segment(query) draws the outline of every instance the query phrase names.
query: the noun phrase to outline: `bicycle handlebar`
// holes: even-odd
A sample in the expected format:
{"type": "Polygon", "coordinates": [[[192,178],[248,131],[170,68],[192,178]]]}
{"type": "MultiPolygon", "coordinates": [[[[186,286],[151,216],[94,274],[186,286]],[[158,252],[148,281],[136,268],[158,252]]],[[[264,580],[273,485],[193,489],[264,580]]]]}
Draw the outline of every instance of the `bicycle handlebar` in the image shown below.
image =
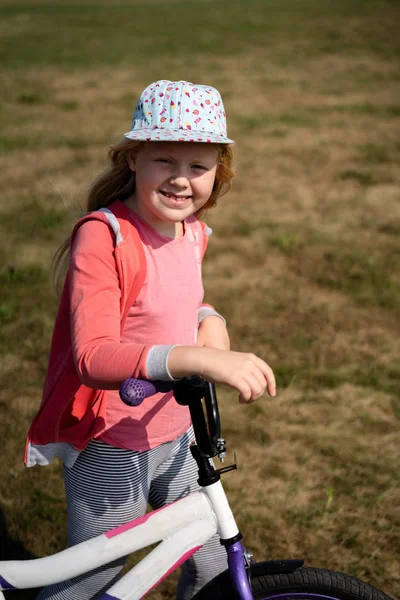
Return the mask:
{"type": "Polygon", "coordinates": [[[175,398],[178,404],[185,405],[189,407],[197,444],[203,456],[210,458],[216,456],[220,451],[218,440],[220,440],[220,424],[219,413],[215,389],[214,385],[207,382],[198,376],[190,376],[174,382],[152,381],[131,378],[127,379],[121,384],[119,393],[122,400],[125,404],[135,407],[140,405],[144,400],[158,392],[167,392],[173,390],[175,398]],[[202,401],[204,397],[205,408],[206,414],[205,416],[202,401]]]}
{"type": "Polygon", "coordinates": [[[142,379],[129,378],[122,382],[119,392],[120,397],[124,403],[130,406],[138,406],[142,403],[144,399],[150,397],[159,392],[167,392],[173,389],[173,382],[153,381],[144,380],[142,379]]]}

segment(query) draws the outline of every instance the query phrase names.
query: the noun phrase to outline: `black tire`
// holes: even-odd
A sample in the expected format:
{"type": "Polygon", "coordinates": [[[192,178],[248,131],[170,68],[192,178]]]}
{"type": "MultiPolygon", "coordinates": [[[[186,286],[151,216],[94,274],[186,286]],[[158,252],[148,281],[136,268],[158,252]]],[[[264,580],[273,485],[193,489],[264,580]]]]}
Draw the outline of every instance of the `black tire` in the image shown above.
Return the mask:
{"type": "MultiPolygon", "coordinates": [[[[258,574],[251,578],[254,600],[264,600],[275,597],[280,600],[285,600],[287,594],[300,593],[299,600],[304,600],[304,594],[308,592],[310,600],[322,600],[322,597],[337,600],[392,600],[389,596],[368,584],[348,575],[323,569],[303,567],[291,573],[279,574],[258,574]]],[[[194,596],[193,600],[235,600],[236,596],[233,589],[229,572],[225,571],[211,581],[194,596]]],[[[289,600],[297,600],[292,595],[289,600]]]]}

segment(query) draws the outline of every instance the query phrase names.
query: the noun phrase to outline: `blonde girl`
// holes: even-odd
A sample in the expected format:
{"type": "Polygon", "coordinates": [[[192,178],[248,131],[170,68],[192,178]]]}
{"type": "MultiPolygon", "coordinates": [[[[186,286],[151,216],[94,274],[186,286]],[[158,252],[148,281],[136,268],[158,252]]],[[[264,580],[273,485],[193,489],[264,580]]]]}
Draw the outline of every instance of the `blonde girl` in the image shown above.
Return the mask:
{"type": "MultiPolygon", "coordinates": [[[[240,403],[251,403],[266,391],[275,396],[275,380],[271,369],[261,358],[249,353],[231,351],[225,321],[211,306],[203,303],[201,264],[211,231],[199,218],[230,186],[233,175],[231,152],[222,100],[216,88],[182,81],[161,80],[148,86],[141,95],[135,109],[131,130],[125,134],[125,139],[110,151],[111,167],[94,182],[88,197],[88,214],[77,223],[67,244],[61,247],[55,258],[55,278],[58,283],[67,269],[54,330],[42,403],[29,431],[26,450],[26,465],[47,464],[57,455],[64,463],[69,545],[77,544],[144,514],[148,503],[156,509],[197,490],[197,468],[188,450],[193,438],[188,408],[174,402],[172,392],[158,393],[133,410],[119,401],[118,386],[128,377],[170,381],[195,373],[214,383],[223,383],[237,390],[240,403]]],[[[212,578],[226,568],[226,554],[216,535],[183,565],[177,591],[177,600],[189,600],[212,578]]],[[[45,588],[37,598],[41,600],[94,600],[106,592],[120,576],[125,560],[119,560],[77,578],[45,588]]]]}

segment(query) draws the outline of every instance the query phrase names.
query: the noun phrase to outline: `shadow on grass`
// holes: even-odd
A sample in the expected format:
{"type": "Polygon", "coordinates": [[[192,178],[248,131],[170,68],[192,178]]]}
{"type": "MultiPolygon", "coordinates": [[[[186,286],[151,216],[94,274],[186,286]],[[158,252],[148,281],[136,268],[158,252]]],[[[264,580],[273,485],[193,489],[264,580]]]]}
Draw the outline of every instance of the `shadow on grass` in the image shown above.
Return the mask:
{"type": "MultiPolygon", "coordinates": [[[[19,540],[14,538],[9,534],[5,517],[2,511],[0,509],[0,560],[27,560],[37,558],[34,554],[25,548],[24,544],[19,540]]],[[[39,592],[40,588],[35,589],[15,590],[4,592],[4,595],[7,600],[34,600],[39,592]]]]}

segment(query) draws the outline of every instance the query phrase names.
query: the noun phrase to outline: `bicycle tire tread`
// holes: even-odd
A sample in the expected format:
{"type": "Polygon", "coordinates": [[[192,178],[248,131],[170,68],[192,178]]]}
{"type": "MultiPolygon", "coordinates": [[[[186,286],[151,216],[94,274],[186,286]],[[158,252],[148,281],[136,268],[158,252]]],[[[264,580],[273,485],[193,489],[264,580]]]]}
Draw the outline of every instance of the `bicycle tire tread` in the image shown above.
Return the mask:
{"type": "Polygon", "coordinates": [[[339,592],[344,593],[359,600],[392,600],[385,593],[354,577],[343,573],[329,570],[310,567],[303,567],[290,574],[261,575],[253,584],[253,592],[264,591],[267,589],[275,589],[292,587],[298,585],[305,587],[317,589],[335,590],[339,592]]]}
{"type": "MultiPolygon", "coordinates": [[[[292,573],[278,574],[262,574],[252,578],[252,588],[255,598],[263,599],[262,594],[276,593],[309,591],[316,593],[329,593],[336,596],[338,600],[392,600],[389,596],[367,583],[347,574],[326,569],[307,567],[301,567],[292,573]]],[[[235,596],[229,573],[226,571],[215,578],[201,590],[192,600],[232,600],[235,596]]]]}

